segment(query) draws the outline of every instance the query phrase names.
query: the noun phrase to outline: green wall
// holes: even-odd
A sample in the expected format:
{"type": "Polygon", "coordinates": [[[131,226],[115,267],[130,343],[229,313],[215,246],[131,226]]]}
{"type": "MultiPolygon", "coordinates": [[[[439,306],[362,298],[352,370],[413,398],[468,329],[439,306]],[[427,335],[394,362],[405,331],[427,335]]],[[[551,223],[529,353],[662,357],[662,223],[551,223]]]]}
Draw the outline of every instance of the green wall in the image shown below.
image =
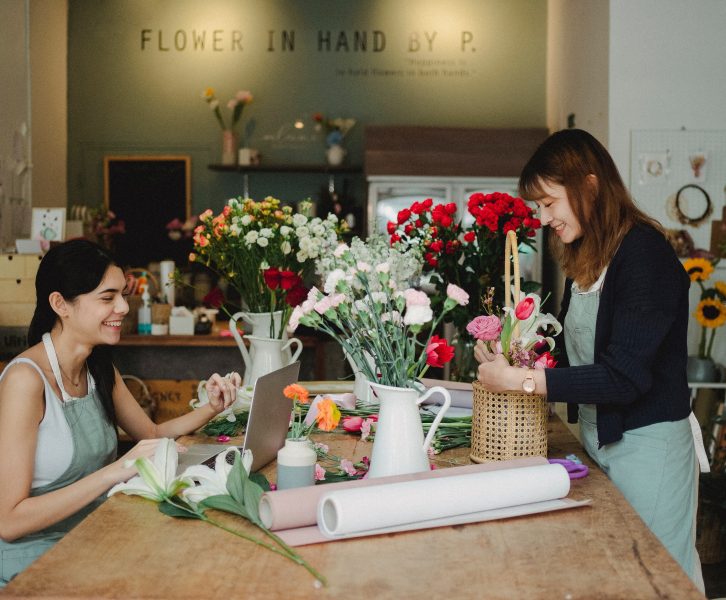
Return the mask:
{"type": "MultiPolygon", "coordinates": [[[[217,211],[228,197],[242,194],[242,175],[210,171],[206,165],[220,162],[221,138],[219,126],[200,95],[204,87],[213,86],[223,104],[239,89],[251,90],[255,101],[244,110],[242,121],[249,146],[260,149],[264,163],[323,163],[324,141],[312,128],[312,113],[356,118],[357,124],[345,140],[350,164],[362,164],[364,125],[373,124],[491,127],[545,126],[546,0],[206,0],[69,0],[69,203],[99,204],[103,197],[102,157],[106,154],[183,153],[192,156],[192,212],[211,207],[217,211]],[[297,131],[291,124],[301,118],[307,127],[297,131]]],[[[317,193],[327,182],[325,175],[265,174],[250,175],[250,193],[255,199],[271,194],[291,203],[317,193]]],[[[363,175],[348,177],[356,203],[364,203],[365,185],[363,175]]]]}

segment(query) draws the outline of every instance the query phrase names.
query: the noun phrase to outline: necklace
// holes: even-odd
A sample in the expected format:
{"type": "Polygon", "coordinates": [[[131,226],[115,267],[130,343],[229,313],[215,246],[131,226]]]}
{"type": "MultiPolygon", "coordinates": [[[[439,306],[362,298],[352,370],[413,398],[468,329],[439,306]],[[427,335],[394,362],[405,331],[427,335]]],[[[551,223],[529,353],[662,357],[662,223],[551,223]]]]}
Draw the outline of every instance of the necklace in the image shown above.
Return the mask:
{"type": "Polygon", "coordinates": [[[59,366],[61,373],[72,386],[77,387],[75,388],[80,387],[83,373],[83,366],[79,374],[79,376],[78,381],[74,381],[63,369],[60,365],[60,363],[59,362],[59,366]]]}

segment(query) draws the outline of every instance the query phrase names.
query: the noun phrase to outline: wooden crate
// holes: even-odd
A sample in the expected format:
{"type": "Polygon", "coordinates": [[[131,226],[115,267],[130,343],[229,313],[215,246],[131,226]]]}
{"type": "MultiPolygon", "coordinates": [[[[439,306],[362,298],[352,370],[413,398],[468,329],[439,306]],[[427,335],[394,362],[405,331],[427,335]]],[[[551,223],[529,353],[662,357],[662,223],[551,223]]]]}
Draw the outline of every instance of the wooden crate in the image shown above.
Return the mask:
{"type": "Polygon", "coordinates": [[[21,278],[0,278],[0,303],[30,303],[34,305],[36,300],[35,281],[33,277],[25,277],[21,278]]]}
{"type": "Polygon", "coordinates": [[[190,400],[197,397],[197,392],[198,380],[144,380],[156,405],[154,420],[158,423],[164,422],[191,411],[189,404],[190,400]]]}

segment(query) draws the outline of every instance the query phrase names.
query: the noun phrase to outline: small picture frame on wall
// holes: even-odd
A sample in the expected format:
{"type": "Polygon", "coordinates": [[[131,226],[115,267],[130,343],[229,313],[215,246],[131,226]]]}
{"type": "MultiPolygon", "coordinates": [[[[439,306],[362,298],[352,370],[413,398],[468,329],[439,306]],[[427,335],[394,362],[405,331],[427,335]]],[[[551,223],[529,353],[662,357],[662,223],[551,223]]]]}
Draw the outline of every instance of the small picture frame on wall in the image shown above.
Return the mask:
{"type": "Polygon", "coordinates": [[[65,231],[66,207],[60,207],[58,208],[33,208],[31,222],[31,239],[39,240],[46,243],[53,242],[59,242],[65,240],[65,231]]]}

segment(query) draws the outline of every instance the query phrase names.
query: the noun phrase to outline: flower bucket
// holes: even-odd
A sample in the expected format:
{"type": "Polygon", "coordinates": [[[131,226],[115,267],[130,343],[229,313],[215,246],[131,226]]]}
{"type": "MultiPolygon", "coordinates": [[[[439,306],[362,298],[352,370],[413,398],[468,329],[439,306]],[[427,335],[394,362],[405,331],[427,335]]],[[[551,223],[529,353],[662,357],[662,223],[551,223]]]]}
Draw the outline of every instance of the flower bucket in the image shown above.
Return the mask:
{"type": "Polygon", "coordinates": [[[548,403],[543,395],[531,395],[523,392],[511,391],[496,393],[488,391],[476,380],[473,384],[473,401],[471,447],[470,459],[478,463],[534,456],[547,456],[547,439],[548,403]]]}
{"type": "MultiPolygon", "coordinates": [[[[473,387],[471,450],[470,457],[472,461],[479,463],[534,456],[547,456],[547,423],[549,414],[548,403],[543,395],[528,394],[523,391],[507,391],[496,393],[487,390],[476,380],[473,387]]],[[[520,276],[516,233],[509,231],[505,251],[505,302],[507,307],[512,307],[511,274],[510,261],[514,268],[515,298],[519,300],[520,286],[520,276]]]]}

